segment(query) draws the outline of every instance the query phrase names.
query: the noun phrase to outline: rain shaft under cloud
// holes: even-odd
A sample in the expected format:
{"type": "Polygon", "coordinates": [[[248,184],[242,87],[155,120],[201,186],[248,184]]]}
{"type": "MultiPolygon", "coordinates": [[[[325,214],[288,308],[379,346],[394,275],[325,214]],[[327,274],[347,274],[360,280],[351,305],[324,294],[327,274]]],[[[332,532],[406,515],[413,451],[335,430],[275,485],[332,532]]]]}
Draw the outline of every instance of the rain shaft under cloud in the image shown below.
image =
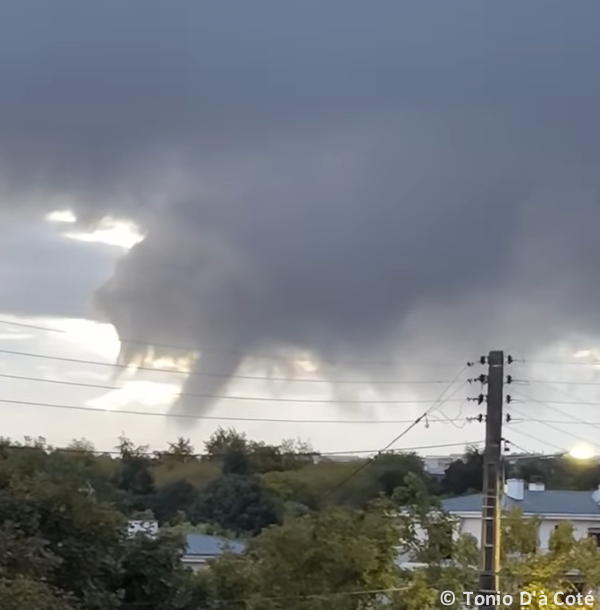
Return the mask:
{"type": "MultiPolygon", "coordinates": [[[[494,345],[516,345],[535,350],[571,334],[598,335],[600,240],[599,118],[600,5],[595,2],[461,3],[331,0],[231,2],[82,2],[21,0],[0,2],[0,184],[2,213],[43,213],[70,206],[83,223],[110,215],[135,220],[148,236],[119,262],[113,278],[96,293],[95,306],[123,336],[141,342],[125,346],[122,356],[127,362],[160,345],[188,345],[204,353],[193,371],[221,376],[190,375],[185,391],[202,395],[217,395],[248,354],[310,352],[316,360],[371,361],[430,346],[438,353],[473,356],[494,345]]],[[[209,402],[196,398],[181,407],[200,409],[209,402]]]]}

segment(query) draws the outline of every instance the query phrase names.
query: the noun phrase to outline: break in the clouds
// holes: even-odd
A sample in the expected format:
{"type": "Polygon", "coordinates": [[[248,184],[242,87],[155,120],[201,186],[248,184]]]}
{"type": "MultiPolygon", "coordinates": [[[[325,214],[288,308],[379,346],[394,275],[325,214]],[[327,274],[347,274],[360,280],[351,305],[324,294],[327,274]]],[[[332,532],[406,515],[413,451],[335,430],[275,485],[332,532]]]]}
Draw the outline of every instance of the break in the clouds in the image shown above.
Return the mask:
{"type": "Polygon", "coordinates": [[[137,222],[147,237],[118,262],[113,278],[98,289],[95,307],[123,336],[141,342],[124,346],[123,360],[135,359],[157,344],[184,344],[204,351],[194,373],[221,371],[223,377],[189,376],[187,392],[216,395],[250,352],[308,350],[316,359],[366,361],[392,357],[407,341],[450,353],[480,352],[494,342],[537,350],[566,335],[598,335],[600,240],[599,118],[600,5],[596,2],[456,2],[320,0],[232,2],[228,0],[104,2],[4,0],[0,4],[0,168],[3,212],[44,213],[69,207],[83,223],[114,215],[137,222]]]}

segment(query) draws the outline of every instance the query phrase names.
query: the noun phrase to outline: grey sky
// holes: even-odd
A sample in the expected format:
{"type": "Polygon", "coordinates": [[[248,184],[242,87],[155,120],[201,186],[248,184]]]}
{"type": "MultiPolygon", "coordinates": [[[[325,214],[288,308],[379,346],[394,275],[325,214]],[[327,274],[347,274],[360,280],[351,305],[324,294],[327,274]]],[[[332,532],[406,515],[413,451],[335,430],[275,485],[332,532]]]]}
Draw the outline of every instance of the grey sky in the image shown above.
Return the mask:
{"type": "MultiPolygon", "coordinates": [[[[112,214],[136,220],[148,237],[119,262],[109,283],[109,262],[93,246],[74,244],[67,276],[59,245],[48,245],[42,253],[33,227],[0,242],[3,309],[13,313],[71,317],[102,314],[122,336],[148,344],[183,344],[206,352],[195,373],[220,372],[226,377],[190,376],[184,391],[208,395],[227,392],[226,374],[234,374],[252,352],[291,353],[308,349],[316,359],[369,362],[398,356],[462,361],[498,344],[536,353],[567,339],[596,340],[600,243],[597,237],[600,85],[595,75],[600,57],[600,6],[595,2],[435,2],[326,0],[231,2],[224,1],[134,2],[0,1],[0,218],[32,219],[60,207],[72,207],[83,222],[112,214]],[[32,260],[39,256],[38,286],[33,290],[32,260]],[[96,312],[81,309],[96,288],[96,312]]],[[[367,365],[322,368],[326,379],[345,374],[378,377],[377,370],[367,365]]],[[[212,401],[179,402],[179,411],[211,413],[212,401]]],[[[140,347],[125,352],[125,359],[139,356],[140,347]]]]}

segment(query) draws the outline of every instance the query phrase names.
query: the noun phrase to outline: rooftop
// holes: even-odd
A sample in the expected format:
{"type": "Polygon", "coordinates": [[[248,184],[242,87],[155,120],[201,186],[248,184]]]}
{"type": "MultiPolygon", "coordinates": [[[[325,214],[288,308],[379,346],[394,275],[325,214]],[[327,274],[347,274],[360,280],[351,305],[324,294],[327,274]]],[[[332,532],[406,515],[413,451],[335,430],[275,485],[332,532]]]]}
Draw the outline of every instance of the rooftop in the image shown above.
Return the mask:
{"type": "MultiPolygon", "coordinates": [[[[517,501],[504,496],[502,503],[503,510],[509,510],[519,506],[525,513],[550,515],[554,514],[583,515],[600,515],[600,507],[592,497],[592,492],[584,491],[552,490],[537,491],[523,490],[523,500],[517,501]]],[[[473,494],[444,500],[442,504],[445,510],[452,513],[473,512],[480,513],[482,508],[482,494],[473,494]]]]}
{"type": "Polygon", "coordinates": [[[206,557],[215,557],[220,555],[228,550],[237,554],[242,553],[245,549],[245,545],[238,541],[234,541],[207,535],[191,534],[187,536],[187,556],[206,557]]]}

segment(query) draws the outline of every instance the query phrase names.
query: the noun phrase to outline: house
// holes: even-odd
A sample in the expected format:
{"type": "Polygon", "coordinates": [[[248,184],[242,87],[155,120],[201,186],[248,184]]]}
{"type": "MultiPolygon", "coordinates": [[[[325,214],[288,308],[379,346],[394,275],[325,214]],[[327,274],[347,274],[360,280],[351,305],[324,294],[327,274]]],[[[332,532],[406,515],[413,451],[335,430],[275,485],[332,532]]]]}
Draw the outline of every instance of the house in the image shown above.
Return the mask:
{"type": "MultiPolygon", "coordinates": [[[[539,533],[540,549],[548,549],[549,540],[552,533],[561,522],[568,521],[572,523],[575,536],[580,539],[589,536],[594,537],[600,548],[600,489],[593,492],[588,492],[561,490],[546,490],[543,483],[532,483],[528,485],[521,479],[511,479],[507,481],[502,502],[502,510],[509,511],[520,506],[525,517],[538,516],[541,520],[539,533]]],[[[458,519],[460,533],[473,535],[480,544],[481,538],[482,493],[448,499],[443,501],[443,509],[458,519]]]]}
{"type": "Polygon", "coordinates": [[[187,549],[182,561],[183,565],[190,568],[196,572],[207,567],[207,562],[222,555],[227,551],[239,554],[244,552],[245,546],[242,542],[229,540],[213,536],[194,534],[189,534],[187,537],[187,549]]]}
{"type": "Polygon", "coordinates": [[[151,520],[136,520],[134,521],[129,521],[127,533],[128,537],[132,537],[141,534],[145,535],[149,537],[156,537],[159,532],[159,526],[157,521],[151,520]]]}
{"type": "MultiPolygon", "coordinates": [[[[507,512],[518,507],[522,510],[525,517],[537,517],[541,519],[539,534],[540,550],[548,550],[551,535],[560,522],[569,521],[574,529],[574,534],[578,539],[593,537],[600,549],[600,488],[593,492],[586,492],[562,490],[546,490],[543,483],[527,483],[518,479],[510,479],[505,486],[504,493],[501,503],[502,511],[507,512]]],[[[481,545],[482,513],[482,494],[478,493],[442,500],[443,511],[456,518],[457,528],[448,535],[471,534],[481,545]]],[[[423,567],[407,554],[400,554],[396,562],[398,566],[409,569],[423,567]]],[[[422,539],[426,536],[425,532],[417,533],[422,539]]]]}

